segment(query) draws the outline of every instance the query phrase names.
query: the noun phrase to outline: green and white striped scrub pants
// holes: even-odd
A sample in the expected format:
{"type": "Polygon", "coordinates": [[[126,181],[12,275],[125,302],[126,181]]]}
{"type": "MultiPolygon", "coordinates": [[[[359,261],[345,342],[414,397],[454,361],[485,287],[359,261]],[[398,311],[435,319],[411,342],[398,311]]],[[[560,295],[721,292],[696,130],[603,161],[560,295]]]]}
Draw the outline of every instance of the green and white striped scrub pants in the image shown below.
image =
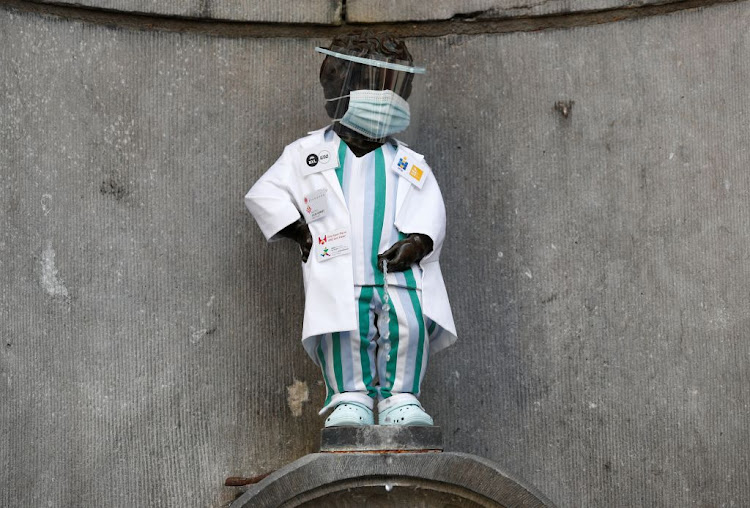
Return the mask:
{"type": "Polygon", "coordinates": [[[382,286],[356,286],[357,314],[359,329],[355,331],[330,333],[320,336],[316,352],[319,364],[322,370],[327,390],[326,407],[330,404],[332,398],[341,399],[340,394],[356,394],[354,400],[366,395],[374,399],[385,399],[399,393],[408,393],[418,396],[426,368],[429,350],[429,328],[434,328],[434,324],[425,321],[422,311],[421,290],[389,285],[390,310],[386,313],[383,308],[384,290],[382,286]]]}

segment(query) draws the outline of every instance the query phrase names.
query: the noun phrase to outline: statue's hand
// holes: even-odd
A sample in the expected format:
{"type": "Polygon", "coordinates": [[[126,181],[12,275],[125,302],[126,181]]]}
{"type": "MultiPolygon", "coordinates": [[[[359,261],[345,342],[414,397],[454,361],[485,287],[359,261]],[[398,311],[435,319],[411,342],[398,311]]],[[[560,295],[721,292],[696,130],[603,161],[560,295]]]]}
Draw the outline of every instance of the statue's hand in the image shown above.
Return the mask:
{"type": "Polygon", "coordinates": [[[433,248],[433,241],[429,236],[418,233],[412,233],[406,238],[394,244],[387,250],[378,256],[378,267],[382,272],[382,262],[387,259],[387,270],[390,272],[400,272],[406,270],[412,265],[422,260],[433,248]]]}
{"type": "Polygon", "coordinates": [[[278,233],[282,236],[291,239],[299,244],[303,263],[307,261],[312,247],[312,236],[309,228],[304,219],[300,218],[297,221],[287,226],[278,233]]]}

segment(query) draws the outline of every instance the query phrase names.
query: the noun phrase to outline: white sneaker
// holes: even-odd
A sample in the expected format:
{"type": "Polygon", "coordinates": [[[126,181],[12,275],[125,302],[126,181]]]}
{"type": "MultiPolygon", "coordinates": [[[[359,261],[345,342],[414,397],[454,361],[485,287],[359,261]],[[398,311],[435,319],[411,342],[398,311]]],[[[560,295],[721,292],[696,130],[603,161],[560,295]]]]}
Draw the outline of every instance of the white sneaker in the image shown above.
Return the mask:
{"type": "Polygon", "coordinates": [[[379,412],[378,419],[379,425],[399,425],[422,426],[432,426],[434,423],[432,418],[426,413],[418,402],[408,402],[403,404],[394,406],[379,412]]]}
{"type": "Polygon", "coordinates": [[[342,402],[337,405],[329,416],[325,421],[325,427],[344,426],[349,426],[372,425],[374,421],[373,411],[364,405],[356,402],[342,402]]]}

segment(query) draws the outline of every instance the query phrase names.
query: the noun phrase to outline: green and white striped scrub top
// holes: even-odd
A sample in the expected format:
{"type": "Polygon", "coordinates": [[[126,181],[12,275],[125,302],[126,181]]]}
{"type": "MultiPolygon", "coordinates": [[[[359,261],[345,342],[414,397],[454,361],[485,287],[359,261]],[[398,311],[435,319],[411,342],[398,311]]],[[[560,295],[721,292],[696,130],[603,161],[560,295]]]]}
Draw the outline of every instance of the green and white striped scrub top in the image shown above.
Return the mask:
{"type": "MultiPolygon", "coordinates": [[[[376,268],[378,253],[384,251],[406,236],[395,228],[396,196],[399,177],[390,167],[396,154],[396,148],[391,143],[387,143],[358,159],[342,140],[339,145],[339,166],[335,171],[344,195],[350,215],[354,283],[358,286],[383,286],[383,273],[376,268]]],[[[421,289],[421,269],[415,264],[407,271],[388,274],[388,284],[413,289],[421,289]]],[[[339,137],[330,129],[326,134],[326,141],[332,141],[339,137]]]]}

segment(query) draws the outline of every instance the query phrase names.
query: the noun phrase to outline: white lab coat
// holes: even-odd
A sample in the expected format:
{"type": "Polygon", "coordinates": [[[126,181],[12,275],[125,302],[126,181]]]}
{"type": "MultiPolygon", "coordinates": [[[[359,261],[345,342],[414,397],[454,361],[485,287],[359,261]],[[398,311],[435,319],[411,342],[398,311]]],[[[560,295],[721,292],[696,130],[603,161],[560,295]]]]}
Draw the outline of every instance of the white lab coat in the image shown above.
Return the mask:
{"type": "MultiPolygon", "coordinates": [[[[299,219],[305,207],[304,198],[319,189],[327,189],[327,212],[324,217],[308,223],[314,242],[310,256],[302,268],[305,291],[305,305],[302,340],[306,350],[315,361],[316,336],[327,333],[357,330],[356,305],[351,252],[322,262],[317,260],[315,238],[340,229],[351,231],[349,212],[335,171],[336,160],[326,169],[311,168],[306,162],[306,155],[326,149],[330,153],[337,154],[340,140],[335,134],[333,144],[324,142],[325,129],[320,129],[288,145],[279,159],[253,186],[245,195],[245,203],[269,241],[278,240],[280,230],[299,219]]],[[[430,352],[434,353],[452,344],[457,339],[455,326],[439,264],[439,258],[445,234],[445,209],[441,193],[434,176],[421,155],[400,144],[399,153],[408,156],[409,160],[420,162],[419,166],[425,172],[421,189],[404,177],[398,180],[395,226],[401,233],[426,233],[433,241],[433,250],[419,263],[422,270],[422,300],[423,314],[438,325],[430,340],[430,352]]]]}

